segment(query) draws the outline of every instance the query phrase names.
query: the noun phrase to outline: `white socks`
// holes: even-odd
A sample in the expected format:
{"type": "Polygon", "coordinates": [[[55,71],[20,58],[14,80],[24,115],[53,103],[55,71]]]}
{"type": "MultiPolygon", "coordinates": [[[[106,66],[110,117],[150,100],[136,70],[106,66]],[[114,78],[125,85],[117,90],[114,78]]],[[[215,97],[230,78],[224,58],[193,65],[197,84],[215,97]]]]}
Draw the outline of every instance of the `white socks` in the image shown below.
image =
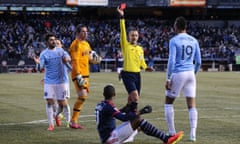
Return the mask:
{"type": "Polygon", "coordinates": [[[172,104],[165,104],[164,106],[165,112],[165,116],[169,131],[170,136],[171,135],[176,134],[175,126],[174,121],[174,109],[172,104]]]}
{"type": "Polygon", "coordinates": [[[63,111],[66,122],[69,123],[70,121],[71,114],[70,113],[70,106],[68,105],[64,106],[63,107],[63,111]]]}
{"type": "MultiPolygon", "coordinates": [[[[176,133],[174,121],[174,108],[172,104],[165,104],[164,106],[165,112],[165,116],[169,131],[169,134],[172,135],[176,133]]],[[[189,116],[190,132],[190,138],[194,140],[196,140],[196,133],[198,117],[198,113],[196,108],[192,108],[190,109],[189,110],[189,116]]]]}
{"type": "Polygon", "coordinates": [[[190,131],[190,138],[196,139],[196,133],[197,125],[198,117],[198,113],[196,108],[193,108],[189,109],[189,121],[191,130],[190,131]]]}
{"type": "Polygon", "coordinates": [[[53,109],[53,105],[49,104],[51,105],[47,104],[46,105],[46,112],[48,120],[48,123],[50,127],[51,125],[54,126],[54,120],[53,116],[54,114],[53,109]]]}
{"type": "MultiPolygon", "coordinates": [[[[52,104],[48,105],[50,104],[46,104],[46,112],[48,120],[49,127],[51,125],[55,126],[54,125],[54,117],[57,116],[55,115],[60,113],[62,112],[62,108],[58,106],[56,109],[56,105],[52,104]],[[55,112],[54,110],[55,108],[55,112]]],[[[69,123],[70,121],[71,116],[70,111],[70,107],[68,104],[67,106],[63,106],[63,112],[66,122],[69,123]]]]}

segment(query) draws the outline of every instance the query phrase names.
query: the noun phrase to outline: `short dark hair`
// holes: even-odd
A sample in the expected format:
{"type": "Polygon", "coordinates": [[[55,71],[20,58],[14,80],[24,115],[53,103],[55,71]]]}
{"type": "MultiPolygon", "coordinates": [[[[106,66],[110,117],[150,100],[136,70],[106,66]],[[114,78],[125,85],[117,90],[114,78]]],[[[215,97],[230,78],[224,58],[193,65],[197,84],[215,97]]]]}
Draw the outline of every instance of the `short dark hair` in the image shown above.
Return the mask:
{"type": "Polygon", "coordinates": [[[136,27],[129,27],[128,29],[128,33],[132,31],[138,31],[138,28],[136,27]]]}
{"type": "Polygon", "coordinates": [[[80,30],[84,27],[88,27],[86,25],[82,24],[78,24],[76,27],[75,33],[78,33],[82,31],[80,30]]]}
{"type": "Polygon", "coordinates": [[[113,85],[107,85],[104,87],[103,94],[106,100],[107,99],[111,99],[114,95],[115,97],[115,89],[113,85]]]}
{"type": "Polygon", "coordinates": [[[179,17],[177,17],[175,21],[176,28],[179,30],[185,30],[186,28],[186,23],[187,23],[185,18],[181,16],[179,17]]]}
{"type": "Polygon", "coordinates": [[[48,33],[47,35],[46,33],[45,40],[46,41],[48,41],[50,37],[56,37],[54,33],[48,33]]]}

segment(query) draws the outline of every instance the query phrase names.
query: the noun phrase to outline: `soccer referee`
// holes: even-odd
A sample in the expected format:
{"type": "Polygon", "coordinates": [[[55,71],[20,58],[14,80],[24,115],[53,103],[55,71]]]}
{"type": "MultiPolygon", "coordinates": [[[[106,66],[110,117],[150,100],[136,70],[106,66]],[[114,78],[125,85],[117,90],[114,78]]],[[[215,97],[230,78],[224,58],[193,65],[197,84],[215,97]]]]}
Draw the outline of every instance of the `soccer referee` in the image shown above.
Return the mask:
{"type": "Polygon", "coordinates": [[[123,56],[123,64],[122,79],[125,87],[128,93],[128,101],[127,105],[121,110],[126,112],[128,111],[134,107],[135,110],[137,110],[137,105],[140,93],[141,87],[141,77],[140,73],[141,69],[143,69],[147,71],[153,71],[154,69],[147,66],[146,61],[145,63],[143,48],[137,43],[139,36],[138,30],[136,29],[131,29],[128,34],[129,41],[127,40],[127,36],[125,24],[124,14],[124,10],[119,7],[118,6],[117,10],[120,16],[120,44],[123,56]]]}

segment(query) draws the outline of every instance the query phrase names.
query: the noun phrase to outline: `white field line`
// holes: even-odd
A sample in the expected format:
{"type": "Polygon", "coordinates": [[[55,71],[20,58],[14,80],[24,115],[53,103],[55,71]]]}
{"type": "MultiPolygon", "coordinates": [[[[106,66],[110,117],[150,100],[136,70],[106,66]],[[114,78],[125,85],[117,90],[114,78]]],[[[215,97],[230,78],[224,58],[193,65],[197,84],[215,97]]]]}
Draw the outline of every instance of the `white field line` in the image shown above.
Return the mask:
{"type": "MultiPolygon", "coordinates": [[[[0,126],[6,125],[10,126],[8,125],[16,125],[31,124],[35,124],[48,123],[47,119],[43,119],[45,120],[36,120],[27,122],[15,123],[5,123],[1,124],[0,122],[0,126]]],[[[78,122],[88,122],[95,121],[95,119],[95,115],[82,115],[78,117],[81,118],[88,118],[88,116],[91,120],[87,120],[81,121],[81,120],[78,122]],[[94,117],[93,119],[90,118],[93,117],[94,117]]]]}
{"type": "MultiPolygon", "coordinates": [[[[47,119],[43,119],[45,120],[36,120],[27,122],[15,123],[0,123],[0,126],[8,125],[6,126],[15,125],[32,124],[37,124],[46,123],[48,122],[47,119]]],[[[240,118],[240,115],[222,116],[224,115],[218,116],[220,115],[215,115],[213,116],[199,116],[199,119],[217,119],[234,118],[240,118]]],[[[89,118],[86,120],[80,120],[78,121],[82,123],[89,122],[95,122],[95,115],[80,115],[79,118],[89,118]]],[[[150,120],[165,120],[165,117],[156,117],[158,118],[147,119],[150,120]]],[[[231,108],[227,107],[229,108],[225,108],[223,109],[232,110],[240,110],[240,108],[236,107],[238,108],[231,108]]],[[[198,110],[202,111],[209,110],[207,111],[211,110],[209,111],[218,110],[213,108],[214,109],[198,109],[198,110]]],[[[187,111],[187,109],[178,110],[180,109],[174,111],[187,111]]]]}

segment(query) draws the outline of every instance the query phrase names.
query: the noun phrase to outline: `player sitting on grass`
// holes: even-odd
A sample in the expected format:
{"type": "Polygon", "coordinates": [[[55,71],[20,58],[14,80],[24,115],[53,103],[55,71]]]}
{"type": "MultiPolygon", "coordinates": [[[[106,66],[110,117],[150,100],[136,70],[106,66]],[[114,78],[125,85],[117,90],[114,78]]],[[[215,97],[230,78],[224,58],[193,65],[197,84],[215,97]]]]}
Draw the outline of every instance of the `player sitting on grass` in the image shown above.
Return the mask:
{"type": "Polygon", "coordinates": [[[97,127],[100,138],[102,143],[105,144],[119,144],[124,143],[124,141],[128,139],[134,132],[137,129],[141,129],[145,134],[161,139],[164,143],[169,144],[174,144],[181,139],[184,134],[183,131],[181,131],[171,136],[167,136],[165,133],[158,129],[154,126],[144,119],[141,118],[140,115],[148,113],[151,113],[152,109],[151,106],[146,106],[136,113],[134,110],[137,109],[133,107],[133,110],[127,113],[123,113],[116,108],[113,102],[113,100],[115,96],[115,88],[111,85],[106,85],[103,91],[103,95],[105,99],[96,105],[95,111],[97,127]],[[118,119],[124,122],[120,126],[116,127],[116,119],[118,119]]]}

